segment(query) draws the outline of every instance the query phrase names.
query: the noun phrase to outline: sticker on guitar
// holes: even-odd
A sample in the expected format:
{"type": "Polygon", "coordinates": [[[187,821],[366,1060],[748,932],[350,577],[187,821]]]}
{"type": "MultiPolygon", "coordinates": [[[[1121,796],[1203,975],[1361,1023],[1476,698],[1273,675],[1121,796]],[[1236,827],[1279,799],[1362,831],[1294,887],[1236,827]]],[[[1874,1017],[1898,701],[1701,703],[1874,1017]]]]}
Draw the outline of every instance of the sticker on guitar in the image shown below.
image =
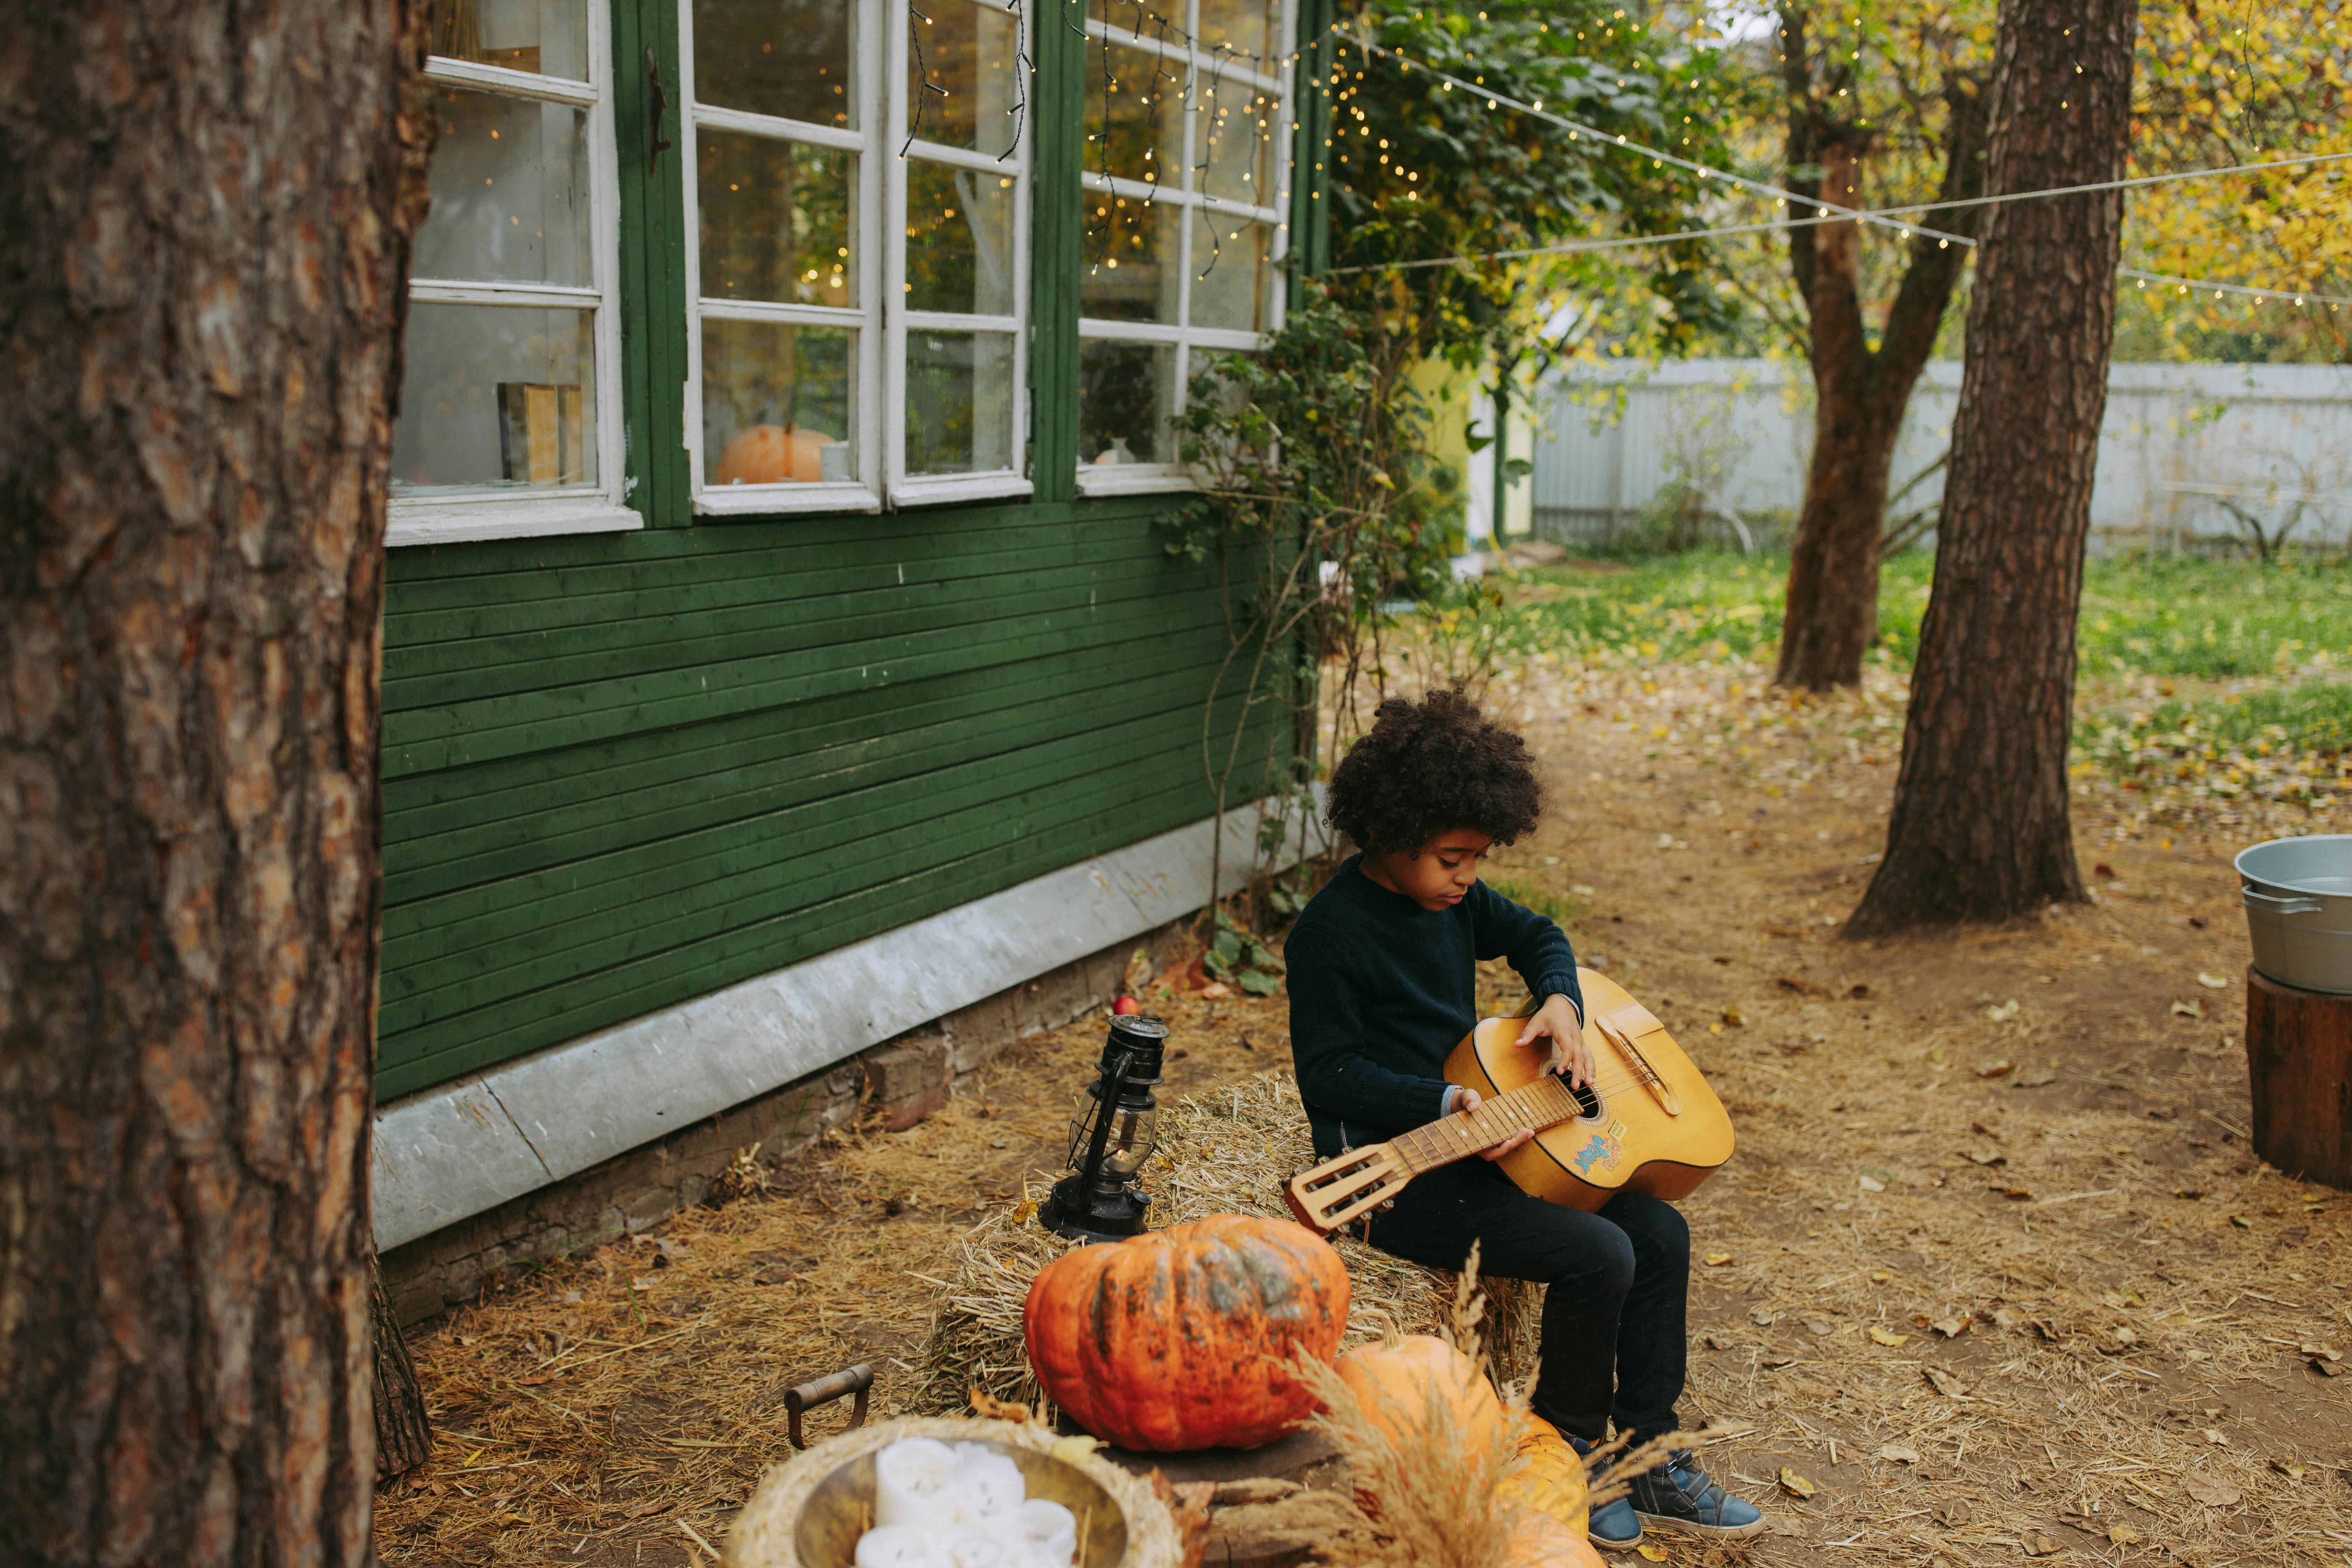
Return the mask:
{"type": "Polygon", "coordinates": [[[1607,1129],[1594,1134],[1572,1159],[1571,1164],[1580,1174],[1590,1177],[1596,1168],[1613,1170],[1622,1161],[1623,1151],[1622,1138],[1628,1129],[1623,1121],[1612,1119],[1607,1129]]]}

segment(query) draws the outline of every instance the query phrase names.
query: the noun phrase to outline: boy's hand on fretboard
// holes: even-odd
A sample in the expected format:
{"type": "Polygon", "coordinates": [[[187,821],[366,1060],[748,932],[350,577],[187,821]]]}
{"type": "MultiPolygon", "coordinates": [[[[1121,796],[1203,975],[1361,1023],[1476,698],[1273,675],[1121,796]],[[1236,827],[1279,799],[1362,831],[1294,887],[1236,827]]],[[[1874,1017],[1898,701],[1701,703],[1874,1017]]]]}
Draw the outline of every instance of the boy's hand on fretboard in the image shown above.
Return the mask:
{"type": "MultiPolygon", "coordinates": [[[[1519,1131],[1502,1142],[1482,1151],[1481,1157],[1489,1161],[1497,1160],[1526,1144],[1534,1137],[1534,1129],[1519,1131]]],[[[1465,1088],[1460,1091],[1454,1114],[1466,1116],[1475,1111],[1482,1103],[1482,1098],[1475,1091],[1465,1088]]]]}
{"type": "Polygon", "coordinates": [[[1565,1077],[1571,1086],[1581,1087],[1592,1082],[1596,1064],[1583,1035],[1582,1022],[1573,1003],[1566,995],[1555,994],[1528,1020],[1517,1042],[1523,1046],[1548,1036],[1553,1044],[1546,1070],[1565,1077]]]}

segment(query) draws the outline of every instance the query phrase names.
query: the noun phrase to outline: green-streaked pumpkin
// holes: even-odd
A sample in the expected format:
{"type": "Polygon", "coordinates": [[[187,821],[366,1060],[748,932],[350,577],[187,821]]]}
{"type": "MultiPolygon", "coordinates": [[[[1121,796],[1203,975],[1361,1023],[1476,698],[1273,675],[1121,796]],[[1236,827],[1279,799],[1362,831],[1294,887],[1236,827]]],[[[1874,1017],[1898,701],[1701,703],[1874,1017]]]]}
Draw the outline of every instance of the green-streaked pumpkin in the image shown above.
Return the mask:
{"type": "Polygon", "coordinates": [[[1259,1447],[1292,1431],[1315,1410],[1315,1400],[1286,1371],[1298,1350],[1328,1362],[1337,1350],[1349,1314],[1349,1285],[1344,1264],[1327,1241],[1288,1220],[1219,1215],[1114,1244],[1077,1247],[1039,1271],[1025,1300],[1024,1334],[1031,1364],[1042,1389],[1086,1430],[1121,1447],[1150,1451],[1259,1447]]]}

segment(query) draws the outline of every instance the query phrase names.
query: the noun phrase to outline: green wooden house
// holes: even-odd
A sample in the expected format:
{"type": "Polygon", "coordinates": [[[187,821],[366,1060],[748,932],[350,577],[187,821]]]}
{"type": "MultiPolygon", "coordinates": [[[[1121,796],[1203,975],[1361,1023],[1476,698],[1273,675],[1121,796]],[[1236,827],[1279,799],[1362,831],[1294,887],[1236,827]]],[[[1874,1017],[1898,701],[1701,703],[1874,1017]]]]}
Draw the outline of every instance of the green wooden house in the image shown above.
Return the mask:
{"type": "Polygon", "coordinates": [[[1199,762],[1201,710],[1227,636],[1215,573],[1170,557],[1160,526],[1191,488],[1169,435],[1188,380],[1212,355],[1251,352],[1280,321],[1286,288],[1326,247],[1318,184],[1333,60],[1318,0],[442,0],[432,14],[433,210],[415,248],[384,626],[384,895],[375,1227],[387,1249],[511,1199],[1199,905],[1209,793],[1199,762]]]}

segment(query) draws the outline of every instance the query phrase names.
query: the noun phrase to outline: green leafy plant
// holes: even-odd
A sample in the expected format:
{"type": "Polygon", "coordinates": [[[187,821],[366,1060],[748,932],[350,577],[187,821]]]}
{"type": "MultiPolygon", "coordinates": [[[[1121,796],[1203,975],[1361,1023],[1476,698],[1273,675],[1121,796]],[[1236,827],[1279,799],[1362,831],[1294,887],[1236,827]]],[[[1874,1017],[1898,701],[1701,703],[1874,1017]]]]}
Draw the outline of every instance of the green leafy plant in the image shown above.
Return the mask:
{"type": "Polygon", "coordinates": [[[1215,910],[1214,933],[1202,956],[1202,970],[1214,979],[1234,984],[1252,995],[1270,995],[1280,988],[1284,966],[1279,957],[1253,932],[1234,920],[1224,908],[1215,910]]]}

